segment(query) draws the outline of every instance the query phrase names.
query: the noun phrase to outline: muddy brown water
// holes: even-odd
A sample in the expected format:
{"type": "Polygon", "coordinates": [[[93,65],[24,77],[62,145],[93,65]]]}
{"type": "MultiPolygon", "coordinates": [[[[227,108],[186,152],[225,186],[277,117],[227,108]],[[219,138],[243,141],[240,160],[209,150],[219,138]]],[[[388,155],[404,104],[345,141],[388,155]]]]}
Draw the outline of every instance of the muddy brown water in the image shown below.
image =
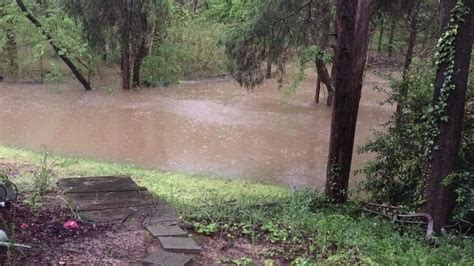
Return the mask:
{"type": "MultiPolygon", "coordinates": [[[[317,105],[313,103],[315,78],[310,78],[302,84],[295,95],[288,98],[276,89],[278,85],[272,81],[252,92],[248,92],[228,79],[218,79],[188,82],[166,88],[155,88],[126,92],[101,89],[91,92],[84,92],[74,81],[60,84],[24,84],[0,83],[0,144],[41,151],[43,145],[56,154],[89,158],[110,162],[125,163],[150,168],[197,174],[208,174],[299,187],[303,186],[320,187],[324,185],[330,128],[331,111],[324,103],[317,105]]],[[[387,87],[388,83],[369,73],[364,86],[356,132],[356,145],[360,145],[373,135],[373,130],[385,122],[393,111],[393,107],[380,105],[387,95],[374,89],[375,86],[387,87]]],[[[357,169],[372,156],[354,153],[353,170],[357,169]]],[[[356,176],[351,179],[351,187],[364,177],[356,176]]]]}

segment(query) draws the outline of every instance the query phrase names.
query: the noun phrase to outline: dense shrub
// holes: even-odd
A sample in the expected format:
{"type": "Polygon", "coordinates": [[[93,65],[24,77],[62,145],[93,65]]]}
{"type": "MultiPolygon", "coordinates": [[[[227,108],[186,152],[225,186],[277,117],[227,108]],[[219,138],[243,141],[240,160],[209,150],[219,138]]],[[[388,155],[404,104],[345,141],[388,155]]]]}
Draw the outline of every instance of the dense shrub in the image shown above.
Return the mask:
{"type": "MultiPolygon", "coordinates": [[[[367,179],[362,185],[362,189],[367,192],[369,199],[376,202],[407,206],[412,209],[418,209],[422,207],[425,197],[424,192],[426,173],[426,164],[428,159],[427,148],[432,140],[428,137],[429,127],[427,122],[433,93],[432,83],[434,79],[434,71],[427,71],[422,68],[415,68],[404,81],[393,81],[392,86],[393,91],[389,103],[399,103],[403,111],[399,114],[394,114],[391,119],[385,126],[385,130],[376,134],[376,138],[360,149],[360,152],[376,152],[376,159],[367,163],[360,172],[366,175],[367,179]]],[[[454,184],[458,197],[458,205],[456,210],[457,218],[472,219],[474,205],[473,162],[474,147],[473,138],[473,107],[472,102],[474,89],[470,83],[469,91],[461,151],[459,155],[458,166],[456,173],[447,178],[446,183],[454,184]]]]}

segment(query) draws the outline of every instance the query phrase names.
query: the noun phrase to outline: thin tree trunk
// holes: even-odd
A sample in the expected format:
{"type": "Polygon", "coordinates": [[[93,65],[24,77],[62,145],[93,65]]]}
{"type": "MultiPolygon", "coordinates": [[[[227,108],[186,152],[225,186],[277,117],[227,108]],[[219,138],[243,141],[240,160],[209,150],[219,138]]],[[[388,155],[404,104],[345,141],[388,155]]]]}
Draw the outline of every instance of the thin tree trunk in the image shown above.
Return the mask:
{"type": "Polygon", "coordinates": [[[78,69],[73,63],[66,55],[62,53],[59,47],[55,44],[54,40],[48,32],[44,29],[42,25],[28,10],[21,0],[16,0],[16,2],[21,11],[25,14],[26,18],[36,27],[40,30],[42,34],[53,48],[56,53],[65,63],[70,69],[79,82],[84,86],[85,90],[92,90],[92,89],[89,83],[83,76],[78,69]]]}
{"type": "Polygon", "coordinates": [[[266,74],[266,79],[271,79],[272,77],[272,64],[269,58],[267,59],[266,74]]]}
{"type": "MultiPolygon", "coordinates": [[[[465,20],[459,27],[455,43],[455,48],[454,67],[455,71],[453,79],[453,83],[455,87],[450,93],[447,102],[444,115],[448,117],[448,121],[441,121],[438,126],[439,131],[439,135],[435,140],[435,144],[437,148],[433,151],[430,163],[430,174],[426,190],[426,212],[432,216],[434,221],[434,230],[438,232],[449,223],[456,203],[456,196],[452,186],[443,184],[445,179],[456,170],[456,163],[459,153],[466,97],[466,94],[473,40],[474,14],[474,0],[464,0],[465,6],[470,9],[469,14],[465,16],[465,20]]],[[[447,72],[448,64],[444,63],[438,67],[434,88],[435,87],[433,102],[434,106],[440,104],[440,95],[446,78],[445,73],[447,72]]],[[[445,0],[445,7],[454,6],[456,1],[452,0],[445,0]]],[[[449,14],[450,10],[444,9],[443,14],[449,14]]]]}
{"type": "Polygon", "coordinates": [[[146,45],[146,41],[144,37],[140,46],[139,50],[134,62],[133,69],[133,87],[137,87],[140,86],[140,71],[143,60],[148,54],[148,48],[146,45]]]}
{"type": "Polygon", "coordinates": [[[133,0],[129,0],[122,4],[122,11],[121,9],[122,14],[125,18],[121,24],[120,35],[121,33],[121,67],[122,85],[122,89],[127,90],[131,89],[131,54],[130,39],[132,18],[133,0]]]}
{"type": "Polygon", "coordinates": [[[335,94],[331,125],[331,133],[329,147],[329,153],[327,167],[327,176],[325,190],[325,194],[336,203],[340,203],[346,201],[353,149],[355,132],[360,99],[368,45],[368,34],[370,10],[373,3],[372,0],[362,0],[356,1],[338,0],[336,5],[338,32],[337,36],[338,42],[337,51],[335,61],[337,67],[335,81],[335,94]]]}
{"type": "Polygon", "coordinates": [[[389,36],[388,52],[388,56],[391,58],[393,55],[394,38],[395,34],[396,26],[396,18],[393,14],[391,17],[390,33],[389,36]]]}
{"type": "Polygon", "coordinates": [[[322,82],[326,87],[328,92],[328,96],[326,100],[326,105],[331,106],[333,102],[334,89],[333,80],[329,74],[329,73],[325,64],[321,58],[321,57],[317,55],[315,61],[316,68],[318,80],[322,82]]]}
{"type": "Polygon", "coordinates": [[[11,28],[6,30],[7,40],[5,45],[8,57],[8,62],[9,72],[13,80],[16,80],[18,77],[19,66],[18,65],[18,49],[16,39],[16,37],[14,32],[11,28]]]}
{"type": "Polygon", "coordinates": [[[380,54],[382,50],[383,39],[384,31],[384,23],[381,23],[380,26],[380,31],[379,35],[378,44],[377,52],[380,54]]]}
{"type": "Polygon", "coordinates": [[[131,67],[130,56],[130,52],[128,48],[122,48],[121,57],[121,67],[122,85],[122,89],[127,90],[131,89],[130,85],[131,67]]]}
{"type": "MultiPolygon", "coordinates": [[[[403,68],[402,72],[402,76],[403,80],[406,80],[408,76],[410,67],[413,59],[414,49],[416,44],[417,32],[418,29],[417,24],[417,12],[419,11],[414,6],[412,11],[411,11],[409,19],[410,19],[409,28],[409,35],[403,68]]],[[[399,95],[396,110],[396,122],[399,126],[402,122],[403,104],[403,100],[406,96],[407,92],[405,86],[402,86],[400,92],[399,90],[399,95]]]]}
{"type": "Polygon", "coordinates": [[[318,104],[319,102],[320,97],[321,81],[320,77],[318,75],[317,80],[316,88],[315,97],[315,103],[318,104]]]}
{"type": "Polygon", "coordinates": [[[409,37],[405,57],[403,69],[403,78],[405,79],[408,74],[408,72],[412,62],[417,35],[417,29],[418,31],[417,23],[418,25],[418,20],[417,16],[418,8],[414,8],[410,16],[409,33],[409,37]]]}

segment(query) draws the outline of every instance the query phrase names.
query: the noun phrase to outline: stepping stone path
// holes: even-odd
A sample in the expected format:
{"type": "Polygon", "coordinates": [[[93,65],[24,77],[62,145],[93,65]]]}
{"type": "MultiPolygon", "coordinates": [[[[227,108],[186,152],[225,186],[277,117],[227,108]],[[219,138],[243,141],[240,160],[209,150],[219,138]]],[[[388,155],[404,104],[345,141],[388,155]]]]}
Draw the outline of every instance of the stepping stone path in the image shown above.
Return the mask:
{"type": "Polygon", "coordinates": [[[193,256],[187,254],[199,254],[201,249],[191,237],[188,233],[181,229],[178,225],[178,219],[175,210],[165,202],[156,199],[146,188],[140,187],[128,176],[106,176],[102,177],[88,177],[66,178],[59,180],[57,185],[64,193],[69,202],[82,218],[96,222],[110,222],[123,221],[140,215],[147,214],[144,223],[146,229],[161,243],[163,250],[159,250],[147,256],[143,261],[143,265],[162,265],[171,266],[188,265],[193,260],[193,256]]]}

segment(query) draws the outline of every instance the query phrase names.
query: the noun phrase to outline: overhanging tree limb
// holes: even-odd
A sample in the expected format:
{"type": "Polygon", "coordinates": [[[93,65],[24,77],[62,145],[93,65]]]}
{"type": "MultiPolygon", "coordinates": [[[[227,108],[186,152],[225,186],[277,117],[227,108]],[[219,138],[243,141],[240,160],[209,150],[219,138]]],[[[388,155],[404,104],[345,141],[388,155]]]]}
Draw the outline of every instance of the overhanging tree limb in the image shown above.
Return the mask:
{"type": "Polygon", "coordinates": [[[89,83],[82,75],[78,69],[70,59],[65,55],[60,52],[60,48],[54,43],[54,40],[50,34],[44,29],[42,25],[28,10],[24,4],[21,0],[16,0],[16,2],[21,11],[25,14],[26,18],[36,27],[40,30],[41,34],[45,37],[47,41],[52,47],[56,53],[66,64],[70,69],[79,82],[84,86],[85,90],[92,90],[92,89],[89,83]]]}

